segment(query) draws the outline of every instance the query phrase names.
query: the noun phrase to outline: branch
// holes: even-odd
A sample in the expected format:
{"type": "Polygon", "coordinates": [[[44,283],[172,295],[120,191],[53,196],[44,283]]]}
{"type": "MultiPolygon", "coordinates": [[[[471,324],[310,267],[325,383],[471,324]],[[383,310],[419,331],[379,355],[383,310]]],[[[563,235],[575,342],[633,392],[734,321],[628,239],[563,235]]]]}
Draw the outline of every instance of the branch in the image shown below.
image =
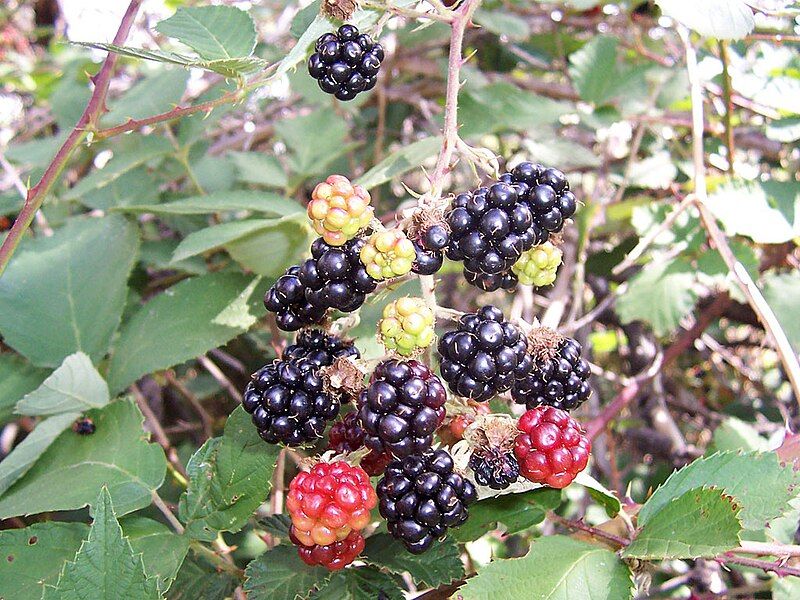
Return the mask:
{"type": "Polygon", "coordinates": [[[780,561],[774,562],[737,556],[731,553],[727,553],[715,558],[716,562],[723,564],[732,564],[760,569],[766,572],[773,572],[780,577],[787,576],[791,576],[800,577],[800,568],[786,566],[780,561]]]}
{"type": "MultiPolygon", "coordinates": [[[[57,180],[74,152],[86,136],[88,131],[94,128],[99,118],[105,110],[105,100],[112,75],[118,58],[117,54],[109,53],[97,75],[92,78],[95,86],[86,108],[72,131],[59,149],[38,183],[28,191],[23,207],[0,247],[0,276],[3,272],[39,208],[57,180]]],[[[142,0],[131,0],[113,41],[114,45],[124,45],[140,6],[142,0]]]]}

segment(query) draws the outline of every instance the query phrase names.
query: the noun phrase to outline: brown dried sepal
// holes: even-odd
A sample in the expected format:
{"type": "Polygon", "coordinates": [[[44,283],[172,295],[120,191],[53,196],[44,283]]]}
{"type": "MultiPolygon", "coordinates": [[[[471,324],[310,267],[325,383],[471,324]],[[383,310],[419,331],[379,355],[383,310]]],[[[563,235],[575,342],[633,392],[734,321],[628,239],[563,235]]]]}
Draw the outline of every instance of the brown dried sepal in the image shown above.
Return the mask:
{"type": "Polygon", "coordinates": [[[416,210],[411,217],[411,222],[408,227],[407,232],[409,239],[415,240],[419,240],[429,228],[435,225],[439,225],[445,228],[449,233],[450,229],[445,217],[445,213],[443,209],[438,207],[427,207],[425,208],[416,210]]]}
{"type": "Polygon", "coordinates": [[[528,351],[538,362],[544,362],[558,357],[559,348],[565,339],[564,336],[554,330],[547,327],[539,327],[531,330],[527,333],[528,343],[528,351]]]}
{"type": "Polygon", "coordinates": [[[357,7],[357,3],[356,0],[323,0],[321,8],[322,11],[326,16],[343,21],[346,21],[351,18],[357,7]]]}
{"type": "Polygon", "coordinates": [[[320,369],[320,374],[322,375],[326,392],[330,394],[344,402],[357,398],[364,388],[364,381],[365,373],[354,360],[344,357],[340,357],[335,360],[332,365],[320,369]]]}
{"type": "Polygon", "coordinates": [[[492,448],[507,452],[512,452],[516,438],[519,433],[515,419],[509,415],[501,414],[490,414],[488,415],[478,415],[475,420],[464,432],[464,438],[473,450],[492,448]]]}

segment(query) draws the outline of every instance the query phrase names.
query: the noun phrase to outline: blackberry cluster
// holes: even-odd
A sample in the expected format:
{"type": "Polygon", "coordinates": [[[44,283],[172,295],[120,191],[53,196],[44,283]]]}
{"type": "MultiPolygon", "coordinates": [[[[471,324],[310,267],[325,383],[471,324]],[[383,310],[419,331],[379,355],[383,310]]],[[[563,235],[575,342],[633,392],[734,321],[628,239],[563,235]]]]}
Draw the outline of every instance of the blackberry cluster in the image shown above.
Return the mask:
{"type": "Polygon", "coordinates": [[[264,301],[266,309],[275,313],[278,327],[287,331],[294,331],[304,326],[320,323],[324,317],[327,309],[333,308],[345,312],[352,312],[362,305],[368,293],[373,292],[377,284],[367,273],[358,256],[365,242],[357,237],[338,247],[331,246],[319,237],[311,245],[311,257],[300,265],[291,267],[266,293],[264,301]]]}
{"type": "Polygon", "coordinates": [[[388,452],[400,458],[428,450],[433,442],[433,434],[445,418],[446,391],[440,379],[423,363],[412,360],[407,362],[393,359],[380,363],[373,372],[368,388],[362,393],[359,404],[359,418],[366,432],[365,446],[378,453],[388,452]]]}
{"type": "Polygon", "coordinates": [[[453,458],[445,451],[440,449],[422,454],[394,460],[388,466],[384,476],[377,485],[380,514],[388,521],[388,530],[392,536],[401,541],[411,554],[420,554],[427,550],[435,540],[444,536],[448,527],[458,527],[468,518],[467,507],[477,499],[477,493],[471,481],[454,472],[453,458]]]}
{"type": "MultiPolygon", "coordinates": [[[[353,452],[363,447],[366,433],[362,427],[357,412],[349,412],[341,420],[333,424],[329,432],[329,442],[328,449],[341,454],[353,452]]],[[[392,457],[387,453],[379,453],[372,450],[362,458],[360,465],[369,476],[376,476],[382,474],[392,457]]]]}
{"type": "Polygon", "coordinates": [[[523,252],[546,240],[546,233],[535,223],[530,206],[520,200],[520,187],[510,182],[498,182],[488,187],[482,187],[470,193],[459,194],[453,201],[447,222],[451,230],[452,240],[447,250],[448,258],[464,261],[464,275],[469,282],[488,291],[512,287],[516,282],[516,278],[510,274],[511,267],[521,256],[523,252]]]}
{"type": "Polygon", "coordinates": [[[496,490],[501,490],[507,488],[519,478],[519,465],[513,453],[494,447],[486,447],[475,450],[469,459],[469,465],[475,474],[475,480],[479,485],[486,486],[496,490]]]}
{"type": "Polygon", "coordinates": [[[336,336],[330,335],[319,329],[307,329],[299,332],[295,342],[284,350],[282,356],[283,360],[296,360],[305,359],[318,367],[331,366],[336,359],[349,357],[360,358],[360,353],[352,342],[346,341],[336,336]]]}
{"type": "Polygon", "coordinates": [[[361,34],[354,25],[344,24],[334,33],[327,33],[318,38],[315,47],[315,51],[310,57],[307,64],[309,74],[318,81],[319,88],[343,101],[352,100],[359,93],[372,89],[376,83],[379,70],[384,57],[384,49],[380,44],[375,42],[366,34],[361,34]]]}
{"type": "Polygon", "coordinates": [[[328,421],[335,419],[340,409],[339,399],[325,392],[323,379],[319,373],[317,364],[307,359],[294,360],[277,360],[263,367],[254,374],[244,393],[242,406],[250,414],[261,438],[269,443],[282,443],[292,446],[314,441],[322,436],[328,421]]]}
{"type": "Polygon", "coordinates": [[[413,241],[416,257],[412,266],[412,272],[422,275],[432,275],[437,272],[442,267],[444,256],[444,249],[450,244],[450,234],[448,228],[441,224],[433,224],[424,231],[419,237],[419,239],[413,241]]]}
{"type": "Polygon", "coordinates": [[[517,166],[510,172],[501,176],[499,181],[512,184],[516,187],[520,201],[528,207],[532,214],[535,229],[539,238],[536,244],[544,243],[549,238],[549,234],[561,231],[565,220],[573,215],[577,208],[577,200],[569,188],[569,184],[564,173],[557,169],[530,162],[523,162],[517,166]]]}
{"type": "Polygon", "coordinates": [[[581,345],[573,338],[563,338],[557,348],[557,354],[551,358],[543,357],[534,360],[533,367],[525,377],[515,382],[511,390],[512,396],[517,403],[526,405],[529,409],[539,406],[549,406],[568,411],[576,408],[588,399],[591,394],[588,379],[591,371],[588,362],[581,357],[581,345]]]}
{"type": "Polygon", "coordinates": [[[478,312],[463,315],[456,330],[446,333],[439,341],[438,350],[441,357],[440,370],[451,391],[458,395],[478,401],[484,401],[499,393],[510,389],[515,381],[526,376],[532,367],[532,358],[527,352],[527,341],[516,326],[504,320],[502,312],[494,306],[489,305],[481,308],[478,312]]]}

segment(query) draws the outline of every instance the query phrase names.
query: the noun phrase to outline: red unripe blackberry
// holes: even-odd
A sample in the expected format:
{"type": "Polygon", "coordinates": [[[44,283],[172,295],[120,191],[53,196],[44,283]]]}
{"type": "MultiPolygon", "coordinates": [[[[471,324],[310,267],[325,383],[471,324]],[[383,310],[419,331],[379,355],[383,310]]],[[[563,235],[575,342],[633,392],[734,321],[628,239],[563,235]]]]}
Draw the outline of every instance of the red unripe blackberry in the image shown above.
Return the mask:
{"type": "Polygon", "coordinates": [[[445,537],[447,528],[460,526],[468,517],[467,507],[478,498],[473,483],[455,472],[452,458],[445,450],[439,449],[393,461],[386,467],[386,473],[377,486],[380,513],[387,521],[389,533],[404,544],[411,553],[420,554],[427,550],[435,540],[445,537]]]}
{"type": "MultiPolygon", "coordinates": [[[[329,432],[329,442],[328,449],[341,453],[353,452],[363,447],[366,433],[361,426],[357,412],[349,412],[339,421],[333,424],[329,432]]],[[[369,476],[376,476],[381,474],[392,457],[386,453],[379,453],[371,451],[361,459],[360,465],[369,476]]]]}
{"type": "Polygon", "coordinates": [[[440,379],[424,364],[415,360],[403,361],[391,359],[380,363],[374,370],[368,387],[361,395],[359,402],[359,419],[366,432],[365,446],[378,453],[390,453],[395,456],[402,457],[423,452],[431,447],[434,433],[444,420],[445,414],[446,391],[440,379]]]}
{"type": "Polygon", "coordinates": [[[326,33],[317,40],[314,53],[310,57],[307,63],[309,74],[318,81],[320,89],[343,101],[352,100],[358,93],[372,89],[376,83],[379,70],[384,57],[383,47],[365,34],[361,34],[354,25],[346,24],[340,27],[336,33],[326,33]]]}
{"type": "Polygon", "coordinates": [[[367,473],[359,467],[354,467],[343,461],[336,461],[331,463],[322,462],[315,465],[307,472],[301,472],[292,480],[286,501],[286,505],[291,517],[296,539],[305,546],[328,545],[345,538],[353,531],[360,531],[370,522],[370,512],[377,502],[377,497],[371,486],[367,473]]]}
{"type": "Polygon", "coordinates": [[[551,348],[549,353],[534,357],[533,367],[525,377],[516,381],[511,390],[512,396],[517,403],[524,404],[529,408],[545,405],[569,411],[578,407],[590,397],[591,391],[588,381],[591,372],[588,362],[581,357],[581,346],[575,339],[558,336],[560,340],[555,347],[551,348]]]}
{"type": "Polygon", "coordinates": [[[322,566],[331,571],[339,570],[351,563],[363,550],[366,542],[360,532],[351,531],[347,537],[326,545],[317,545],[307,546],[302,544],[295,534],[294,526],[290,526],[289,538],[297,547],[300,558],[309,566],[322,566]]]}
{"type": "Polygon", "coordinates": [[[504,319],[502,311],[491,305],[483,306],[477,313],[470,313],[462,316],[456,329],[442,336],[437,347],[441,357],[440,370],[451,391],[458,395],[478,401],[484,401],[499,393],[510,389],[516,379],[524,377],[531,368],[532,360],[527,351],[527,341],[516,326],[504,319]]]}
{"type": "Polygon", "coordinates": [[[590,452],[591,445],[580,425],[565,411],[548,406],[530,409],[519,419],[518,426],[520,432],[515,441],[514,454],[519,464],[520,474],[528,480],[555,488],[564,488],[574,480],[578,473],[586,468],[590,452]]]}

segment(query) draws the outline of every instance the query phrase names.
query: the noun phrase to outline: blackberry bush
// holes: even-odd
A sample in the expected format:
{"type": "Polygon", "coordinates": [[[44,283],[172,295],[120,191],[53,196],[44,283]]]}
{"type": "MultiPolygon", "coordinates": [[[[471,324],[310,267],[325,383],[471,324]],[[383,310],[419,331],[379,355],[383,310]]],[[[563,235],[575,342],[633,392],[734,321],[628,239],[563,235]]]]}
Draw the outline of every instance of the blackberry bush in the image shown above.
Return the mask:
{"type": "Polygon", "coordinates": [[[434,329],[435,321],[435,314],[422,298],[416,298],[404,297],[390,303],[384,308],[383,317],[378,325],[381,341],[387,350],[393,350],[403,356],[412,356],[428,346],[433,342],[435,335],[434,329]]]}
{"type": "Polygon", "coordinates": [[[340,175],[331,175],[324,182],[317,184],[312,193],[312,198],[307,207],[307,212],[316,233],[322,237],[325,242],[332,246],[340,246],[356,236],[358,232],[369,225],[373,217],[373,209],[370,205],[370,194],[362,187],[351,183],[348,178],[340,175]]]}
{"type": "Polygon", "coordinates": [[[380,513],[387,521],[389,533],[402,542],[409,552],[420,554],[426,551],[434,541],[444,537],[449,527],[457,527],[466,521],[469,507],[477,498],[475,487],[470,480],[455,472],[452,458],[445,450],[439,449],[393,461],[386,467],[386,473],[377,486],[380,513]]]}
{"type": "Polygon", "coordinates": [[[500,309],[490,305],[482,308],[476,313],[467,314],[462,316],[456,329],[445,334],[439,341],[438,350],[441,357],[440,367],[442,376],[453,393],[473,400],[484,401],[501,392],[509,390],[515,381],[526,376],[532,366],[532,359],[527,352],[527,341],[516,326],[506,321],[500,309]]]}
{"type": "Polygon", "coordinates": [[[446,396],[444,386],[437,376],[423,363],[416,361],[387,360],[378,365],[372,375],[368,386],[359,399],[359,415],[361,423],[366,432],[365,445],[373,451],[381,453],[387,452],[399,457],[422,452],[432,447],[434,433],[444,420],[446,396]]]}
{"type": "Polygon", "coordinates": [[[379,43],[375,42],[366,34],[361,34],[355,26],[346,23],[340,27],[336,33],[327,33],[318,38],[315,45],[315,52],[309,57],[307,65],[309,74],[317,81],[321,90],[343,101],[353,100],[359,93],[372,89],[376,83],[381,64],[384,58],[384,49],[379,43]]]}

